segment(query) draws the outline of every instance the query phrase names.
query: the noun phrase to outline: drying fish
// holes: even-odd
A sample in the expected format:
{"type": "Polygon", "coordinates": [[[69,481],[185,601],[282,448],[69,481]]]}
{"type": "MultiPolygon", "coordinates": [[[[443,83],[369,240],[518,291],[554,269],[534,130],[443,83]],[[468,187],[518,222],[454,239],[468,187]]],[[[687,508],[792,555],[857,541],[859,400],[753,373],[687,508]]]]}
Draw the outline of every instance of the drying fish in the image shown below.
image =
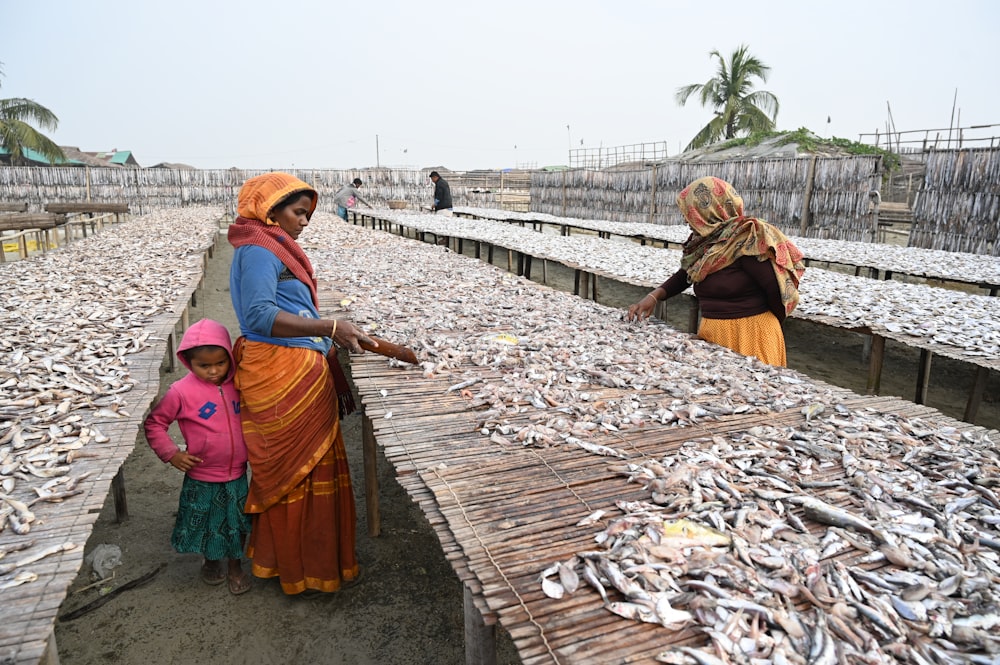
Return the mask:
{"type": "Polygon", "coordinates": [[[788,502],[802,506],[807,517],[816,521],[833,526],[849,528],[868,533],[882,540],[884,536],[871,524],[867,520],[847,511],[810,496],[794,496],[786,498],[788,502]]]}
{"type": "Polygon", "coordinates": [[[33,582],[38,579],[38,574],[31,571],[22,571],[10,578],[0,579],[0,590],[3,590],[24,584],[33,582]]]}
{"type": "Polygon", "coordinates": [[[557,563],[544,570],[541,574],[540,579],[542,586],[543,593],[550,598],[555,599],[560,599],[565,595],[566,591],[562,584],[558,581],[551,579],[552,576],[558,574],[560,569],[560,564],[557,563]]]}
{"type": "Polygon", "coordinates": [[[565,441],[570,444],[575,445],[591,453],[606,456],[610,456],[622,458],[628,458],[625,454],[608,446],[587,442],[571,436],[566,438],[565,441]]]}
{"type": "Polygon", "coordinates": [[[663,522],[661,538],[661,544],[669,544],[675,547],[699,547],[728,546],[731,541],[729,537],[709,527],[684,519],[663,522]]]}
{"type": "Polygon", "coordinates": [[[39,550],[35,550],[24,556],[15,562],[0,564],[0,574],[6,574],[18,568],[40,560],[51,555],[75,550],[78,546],[71,542],[54,544],[39,550]]]}

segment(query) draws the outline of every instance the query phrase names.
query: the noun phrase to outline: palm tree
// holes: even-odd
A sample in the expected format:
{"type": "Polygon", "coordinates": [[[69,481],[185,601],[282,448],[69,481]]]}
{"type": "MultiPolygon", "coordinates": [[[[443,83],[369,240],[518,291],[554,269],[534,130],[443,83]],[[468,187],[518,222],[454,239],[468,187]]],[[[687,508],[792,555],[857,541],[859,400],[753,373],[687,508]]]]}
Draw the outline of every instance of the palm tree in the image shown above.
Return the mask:
{"type": "Polygon", "coordinates": [[[752,79],[757,78],[766,83],[770,68],[757,58],[747,53],[747,45],[742,45],[731,54],[728,63],[717,50],[711,50],[710,55],[718,60],[718,72],[704,84],[691,84],[677,89],[676,101],[683,106],[691,95],[698,93],[702,106],[712,106],[715,116],[691,141],[685,150],[703,147],[719,140],[736,138],[740,133],[747,134],[758,131],[773,131],[780,104],[775,95],[767,91],[753,90],[752,79]]]}
{"type": "MultiPolygon", "coordinates": [[[[54,164],[66,161],[65,155],[59,146],[28,123],[32,122],[43,129],[54,131],[58,125],[58,118],[48,109],[32,100],[23,98],[0,99],[0,146],[10,155],[11,163],[15,165],[25,162],[24,150],[29,149],[38,153],[54,164]]],[[[4,72],[0,67],[0,78],[4,72]]]]}

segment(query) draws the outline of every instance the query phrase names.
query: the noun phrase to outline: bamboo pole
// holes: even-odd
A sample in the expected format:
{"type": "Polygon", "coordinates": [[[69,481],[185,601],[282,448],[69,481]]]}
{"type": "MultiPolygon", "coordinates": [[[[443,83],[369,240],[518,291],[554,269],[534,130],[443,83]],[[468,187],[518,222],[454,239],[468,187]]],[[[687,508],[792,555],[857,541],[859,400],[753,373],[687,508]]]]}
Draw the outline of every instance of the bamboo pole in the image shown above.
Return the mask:
{"type": "Polygon", "coordinates": [[[806,232],[811,220],[810,213],[810,206],[815,178],[815,170],[817,157],[815,155],[810,159],[806,179],[806,186],[803,198],[800,226],[800,235],[805,236],[806,232]]]}

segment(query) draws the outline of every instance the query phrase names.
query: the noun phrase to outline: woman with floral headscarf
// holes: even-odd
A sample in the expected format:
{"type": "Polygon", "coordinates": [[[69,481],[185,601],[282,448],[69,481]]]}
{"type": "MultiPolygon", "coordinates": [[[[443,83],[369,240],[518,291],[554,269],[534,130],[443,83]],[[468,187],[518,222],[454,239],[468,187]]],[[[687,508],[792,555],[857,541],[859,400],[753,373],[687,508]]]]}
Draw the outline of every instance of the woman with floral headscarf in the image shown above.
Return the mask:
{"type": "Polygon", "coordinates": [[[317,284],[310,261],[296,241],[315,211],[318,195],[313,188],[290,174],[275,172],[248,179],[238,194],[238,217],[227,234],[235,249],[230,274],[231,296],[242,334],[234,346],[242,426],[252,472],[246,510],[253,517],[248,552],[255,577],[278,577],[285,594],[298,594],[309,589],[330,593],[357,579],[360,573],[355,550],[356,508],[339,418],[353,408],[349,385],[336,358],[334,344],[361,353],[360,343],[373,342],[350,321],[319,318],[317,284]]]}
{"type": "Polygon", "coordinates": [[[640,320],[650,316],[657,302],[681,293],[692,283],[701,309],[702,318],[698,332],[698,337],[777,366],[786,366],[786,355],[781,323],[798,303],[798,283],[805,270],[801,251],[779,230],[764,220],[744,215],[743,200],[728,182],[715,177],[704,177],[693,182],[678,194],[677,203],[692,232],[684,244],[680,270],[638,302],[630,306],[626,319],[640,320]]]}

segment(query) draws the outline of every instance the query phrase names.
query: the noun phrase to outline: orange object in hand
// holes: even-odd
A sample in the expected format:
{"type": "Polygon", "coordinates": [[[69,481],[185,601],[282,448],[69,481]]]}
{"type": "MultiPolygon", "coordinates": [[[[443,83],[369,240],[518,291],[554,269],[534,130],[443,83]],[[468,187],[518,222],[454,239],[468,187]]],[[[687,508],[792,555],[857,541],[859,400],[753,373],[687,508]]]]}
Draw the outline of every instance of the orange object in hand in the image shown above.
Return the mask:
{"type": "Polygon", "coordinates": [[[414,351],[407,347],[389,342],[371,335],[367,336],[377,343],[378,347],[364,342],[359,342],[362,349],[409,363],[414,365],[418,364],[417,358],[414,351]]]}

